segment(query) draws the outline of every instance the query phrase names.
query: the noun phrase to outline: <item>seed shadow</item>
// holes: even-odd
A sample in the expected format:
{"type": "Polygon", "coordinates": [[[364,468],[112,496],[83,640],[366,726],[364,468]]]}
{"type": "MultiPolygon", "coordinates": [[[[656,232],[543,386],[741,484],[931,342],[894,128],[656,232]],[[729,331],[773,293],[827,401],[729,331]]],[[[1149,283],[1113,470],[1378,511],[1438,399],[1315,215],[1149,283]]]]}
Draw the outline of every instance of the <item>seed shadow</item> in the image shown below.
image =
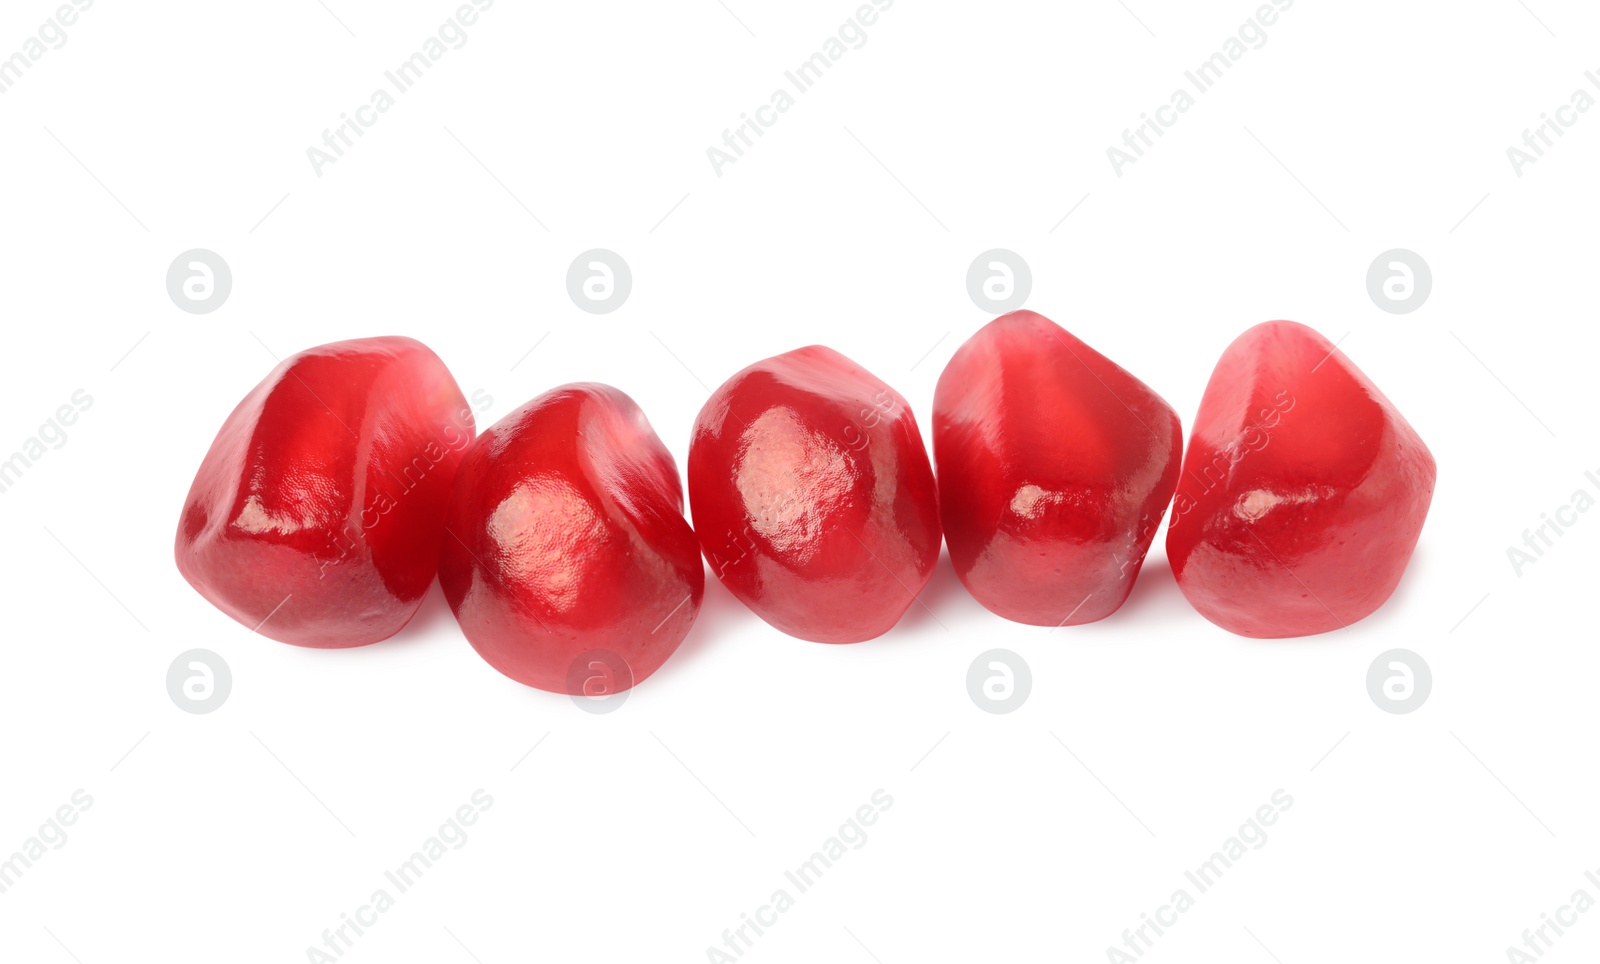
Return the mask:
{"type": "MultiPolygon", "coordinates": [[[[1401,625],[1402,614],[1408,606],[1421,604],[1421,588],[1425,578],[1420,574],[1421,568],[1428,564],[1428,553],[1420,542],[1414,550],[1393,592],[1374,612],[1346,627],[1350,629],[1358,628],[1373,632],[1380,632],[1401,625]]],[[[1450,627],[1440,626],[1441,633],[1447,632],[1450,627]]],[[[1342,634],[1338,629],[1334,631],[1326,635],[1342,634]]]]}
{"type": "Polygon", "coordinates": [[[431,584],[418,609],[407,624],[399,632],[377,644],[387,647],[394,647],[418,645],[437,635],[448,634],[461,635],[454,616],[437,578],[431,584]]]}
{"type": "Polygon", "coordinates": [[[1372,620],[1392,610],[1397,612],[1407,606],[1416,603],[1419,599],[1420,586],[1424,580],[1419,571],[1429,563],[1429,550],[1420,541],[1413,551],[1392,594],[1368,619],[1372,620]]]}
{"type": "Polygon", "coordinates": [[[898,623],[877,640],[890,640],[914,636],[935,630],[942,631],[950,629],[948,623],[956,617],[978,612],[989,615],[966,590],[955,571],[947,550],[942,549],[929,581],[898,623]]]}
{"type": "Polygon", "coordinates": [[[705,574],[705,588],[699,612],[687,635],[677,649],[650,678],[651,683],[658,679],[667,679],[679,673],[693,670],[688,668],[717,642],[724,640],[734,634],[736,626],[742,621],[758,618],[708,570],[705,574]]]}
{"type": "Polygon", "coordinates": [[[1114,627],[1117,621],[1137,621],[1144,625],[1167,627],[1181,626],[1195,620],[1210,625],[1189,603],[1179,587],[1169,561],[1164,553],[1148,555],[1137,576],[1129,596],[1116,612],[1092,625],[1111,623],[1114,627]]]}

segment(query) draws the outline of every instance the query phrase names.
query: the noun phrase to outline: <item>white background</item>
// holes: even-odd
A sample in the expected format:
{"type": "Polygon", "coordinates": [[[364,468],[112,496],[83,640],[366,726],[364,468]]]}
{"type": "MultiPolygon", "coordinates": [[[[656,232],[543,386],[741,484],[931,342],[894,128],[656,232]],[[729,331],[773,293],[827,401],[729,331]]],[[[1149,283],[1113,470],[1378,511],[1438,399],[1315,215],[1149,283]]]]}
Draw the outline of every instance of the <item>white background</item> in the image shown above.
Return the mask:
{"type": "MultiPolygon", "coordinates": [[[[0,451],[17,449],[79,388],[94,406],[0,501],[7,631],[0,668],[0,857],[22,844],[80,787],[95,800],[67,837],[0,897],[0,944],[8,961],[300,961],[477,789],[495,805],[342,959],[353,961],[700,960],[880,787],[895,800],[873,829],[743,955],[746,961],[1100,960],[1280,787],[1295,803],[1253,850],[1144,954],[1147,961],[1497,961],[1597,869],[1593,602],[1600,513],[1590,513],[1519,577],[1505,553],[1600,471],[1594,424],[1597,109],[1517,177],[1505,151],[1600,69],[1600,12],[1575,0],[1297,3],[1145,157],[1116,177],[1105,152],[1240,27],[1254,2],[898,3],[737,163],[715,176],[705,151],[840,27],[856,4],[697,0],[609,5],[500,3],[320,179],[305,154],[453,13],[451,2],[305,1],[249,8],[184,1],[95,5],[0,100],[0,266],[7,335],[0,384],[0,451]],[[702,616],[676,656],[607,717],[501,678],[465,644],[436,589],[401,637],[356,651],[306,651],[254,636],[204,603],[171,564],[173,530],[192,474],[226,412],[285,354],[338,338],[405,333],[434,347],[465,389],[493,395],[485,425],[560,382],[600,379],[634,395],[680,463],[705,390],[752,361],[815,341],[843,351],[911,398],[924,431],[939,370],[986,317],[964,291],[968,262],[992,246],[1021,253],[1035,275],[1029,302],[1155,387],[1189,424],[1216,356],[1246,326],[1282,316],[1318,327],[1386,392],[1437,456],[1439,488],[1411,568],[1389,605],[1349,630],[1305,640],[1249,641],[1216,629],[1185,604],[1157,543],[1128,604],[1102,623],[1051,632],[994,618],[964,593],[945,560],[901,626],[872,643],[832,648],[778,635],[709,579],[702,616]],[[592,246],[619,251],[633,268],[633,296],[612,315],[579,312],[564,289],[568,263],[592,246]],[[163,287],[168,264],[191,247],[217,250],[235,274],[230,300],[208,316],[180,313],[163,287]],[[1417,650],[1433,668],[1433,696],[1410,716],[1382,713],[1366,694],[1367,665],[1394,646],[1417,650]],[[980,713],[965,691],[968,663],[993,646],[1015,650],[1032,666],[1032,697],[1010,716],[980,713]],[[168,663],[195,646],[219,652],[233,668],[233,696],[210,716],[181,713],[164,687],[168,663]],[[1382,313],[1365,292],[1368,263],[1395,246],[1419,251],[1434,272],[1433,296],[1411,315],[1382,313]]],[[[54,5],[18,0],[0,10],[0,57],[20,49],[54,5]]],[[[1544,959],[1581,961],[1600,952],[1600,911],[1588,911],[1544,959]]]]}

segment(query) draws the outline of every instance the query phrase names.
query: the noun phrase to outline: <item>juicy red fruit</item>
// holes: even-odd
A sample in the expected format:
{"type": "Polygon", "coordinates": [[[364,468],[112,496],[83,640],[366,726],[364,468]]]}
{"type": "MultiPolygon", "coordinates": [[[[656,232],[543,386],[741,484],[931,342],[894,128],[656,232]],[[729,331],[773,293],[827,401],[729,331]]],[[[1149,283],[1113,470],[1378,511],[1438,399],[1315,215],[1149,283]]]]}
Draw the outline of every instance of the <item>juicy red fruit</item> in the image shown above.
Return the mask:
{"type": "Polygon", "coordinates": [[[1126,600],[1176,485],[1181,449],[1181,424],[1169,405],[1139,380],[1042,315],[1019,310],[994,319],[960,347],[939,378],[934,399],[934,448],[945,533],[955,571],[970,593],[986,608],[1007,619],[1034,625],[1074,625],[1102,619],[1126,600]]]}
{"type": "Polygon", "coordinates": [[[598,383],[565,385],[537,397],[484,432],[463,459],[449,509],[440,561],[440,583],[461,627],[474,649],[494,668],[517,682],[549,691],[602,697],[627,688],[654,673],[679,645],[696,619],[703,595],[704,573],[694,535],[683,516],[682,491],[675,463],[634,401],[621,391],[598,383]]]}
{"type": "Polygon", "coordinates": [[[1348,625],[1374,612],[1393,592],[1413,551],[1429,507],[1436,474],[1433,457],[1411,426],[1367,377],[1312,328],[1289,321],[1273,321],[1249,329],[1227,348],[1212,375],[1198,411],[1167,538],[1168,555],[1182,592],[1203,616],[1230,632],[1250,637],[1288,637],[1321,633],[1348,625]]]}
{"type": "Polygon", "coordinates": [[[199,468],[181,514],[175,550],[178,569],[197,591],[228,616],[272,639],[303,646],[333,649],[377,642],[399,631],[413,616],[435,575],[445,504],[456,468],[474,435],[473,414],[446,367],[429,348],[406,337],[381,337],[326,344],[290,357],[238,404],[219,432],[199,468]]]}
{"type": "Polygon", "coordinates": [[[920,433],[904,397],[846,357],[826,347],[811,346],[761,361],[736,374],[715,392],[696,419],[689,457],[689,492],[696,529],[707,561],[727,588],[764,620],[789,635],[824,643],[856,643],[883,634],[899,620],[928,582],[937,560],[941,537],[935,484],[920,433]]]}

